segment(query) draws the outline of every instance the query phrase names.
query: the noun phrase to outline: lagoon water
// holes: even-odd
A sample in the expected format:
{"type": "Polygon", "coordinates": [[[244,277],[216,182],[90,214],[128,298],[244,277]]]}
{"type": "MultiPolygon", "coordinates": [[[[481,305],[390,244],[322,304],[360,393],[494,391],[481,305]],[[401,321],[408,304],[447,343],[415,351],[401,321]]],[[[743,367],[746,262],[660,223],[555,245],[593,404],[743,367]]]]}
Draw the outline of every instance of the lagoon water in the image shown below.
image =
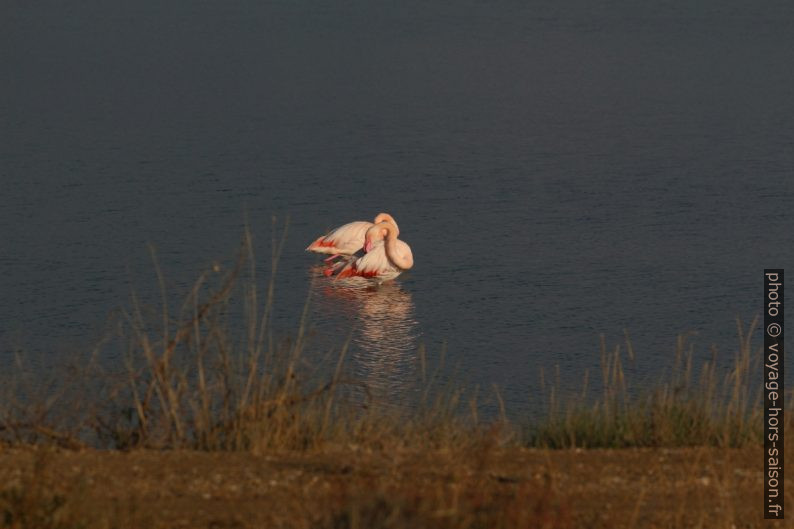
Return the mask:
{"type": "Polygon", "coordinates": [[[313,0],[169,2],[10,2],[0,14],[0,180],[0,358],[7,367],[15,350],[23,349],[41,366],[94,343],[115,308],[129,306],[130,288],[155,307],[160,291],[146,244],[153,244],[175,300],[212,261],[230,262],[248,219],[266,278],[273,214],[290,226],[277,280],[275,326],[282,336],[295,331],[305,301],[310,295],[311,349],[338,348],[351,332],[350,371],[396,398],[415,372],[417,346],[424,343],[432,360],[442,353],[467,384],[500,388],[509,408],[523,409],[539,386],[539,370],[559,367],[563,384],[575,388],[586,369],[597,369],[599,334],[616,345],[627,328],[639,357],[637,375],[654,376],[670,365],[677,333],[692,331],[697,359],[707,358],[714,343],[728,360],[737,346],[735,317],[749,320],[761,313],[763,267],[794,267],[792,204],[794,197],[794,7],[788,2],[558,2],[544,1],[318,2],[313,0]],[[415,255],[415,269],[377,291],[343,288],[317,275],[317,258],[302,251],[313,238],[342,223],[373,218],[380,211],[392,212],[415,255]]]}

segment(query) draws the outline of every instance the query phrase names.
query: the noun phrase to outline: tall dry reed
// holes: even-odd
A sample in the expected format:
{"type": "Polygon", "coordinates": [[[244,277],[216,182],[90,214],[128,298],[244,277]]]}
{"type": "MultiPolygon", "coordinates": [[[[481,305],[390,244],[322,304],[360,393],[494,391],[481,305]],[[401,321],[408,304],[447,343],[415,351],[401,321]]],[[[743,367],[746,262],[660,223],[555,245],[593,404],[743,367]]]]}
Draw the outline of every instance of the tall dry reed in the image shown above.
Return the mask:
{"type": "Polygon", "coordinates": [[[623,345],[608,351],[602,335],[600,352],[601,378],[601,393],[594,398],[588,394],[588,377],[586,373],[582,393],[561,398],[556,383],[550,390],[548,411],[544,418],[528,428],[528,443],[533,446],[562,447],[690,446],[707,445],[734,447],[759,443],[761,439],[761,419],[760,348],[753,349],[751,338],[758,325],[757,317],[746,327],[737,319],[738,348],[730,368],[722,376],[718,369],[716,349],[712,348],[711,358],[704,362],[698,373],[694,368],[694,348],[689,334],[678,335],[671,370],[654,384],[639,388],[632,387],[623,367],[624,361],[635,362],[635,352],[628,334],[623,345]]]}

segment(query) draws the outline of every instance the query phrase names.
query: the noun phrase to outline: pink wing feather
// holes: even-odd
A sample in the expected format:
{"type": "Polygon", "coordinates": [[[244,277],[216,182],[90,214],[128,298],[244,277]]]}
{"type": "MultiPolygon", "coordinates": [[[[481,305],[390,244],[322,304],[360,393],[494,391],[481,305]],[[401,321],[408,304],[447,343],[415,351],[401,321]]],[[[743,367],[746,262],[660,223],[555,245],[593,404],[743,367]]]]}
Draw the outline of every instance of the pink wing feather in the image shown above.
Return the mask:
{"type": "Polygon", "coordinates": [[[369,228],[373,226],[373,223],[364,221],[355,221],[339,227],[333,230],[326,235],[320,237],[307,247],[306,250],[318,253],[331,254],[351,255],[355,253],[363,247],[366,233],[369,228]]]}

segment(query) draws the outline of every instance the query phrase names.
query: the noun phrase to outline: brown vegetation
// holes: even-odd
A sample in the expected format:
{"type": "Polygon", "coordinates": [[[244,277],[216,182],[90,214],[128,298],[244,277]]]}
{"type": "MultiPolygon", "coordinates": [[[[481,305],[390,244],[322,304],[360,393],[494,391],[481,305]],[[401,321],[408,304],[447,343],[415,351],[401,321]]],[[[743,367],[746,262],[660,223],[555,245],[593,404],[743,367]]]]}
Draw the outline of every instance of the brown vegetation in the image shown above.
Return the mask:
{"type": "Polygon", "coordinates": [[[317,384],[305,369],[306,311],[293,340],[277,342],[270,331],[277,263],[286,233],[273,243],[271,274],[263,297],[258,293],[252,245],[247,232],[238,260],[225,274],[216,265],[200,276],[176,316],[169,308],[162,276],[158,273],[163,294],[162,310],[152,315],[135,300],[119,321],[112,339],[125,345],[124,367],[116,372],[99,366],[97,351],[80,369],[59,376],[55,384],[27,380],[22,370],[6,383],[0,414],[0,527],[41,529],[158,527],[413,528],[624,527],[754,527],[762,525],[761,501],[760,396],[756,377],[759,352],[752,349],[750,339],[756,323],[739,328],[739,345],[731,370],[720,376],[715,358],[695,370],[693,350],[684,337],[680,337],[671,373],[648,391],[630,387],[622,364],[636,360],[629,340],[609,353],[603,344],[598,397],[588,392],[587,374],[582,395],[561,397],[553,384],[547,417],[527,424],[510,423],[505,416],[482,422],[475,399],[456,387],[436,388],[421,359],[420,399],[409,410],[396,410],[346,390],[359,384],[344,375],[345,345],[339,350],[334,372],[317,384]],[[245,322],[242,339],[235,335],[231,314],[245,322]]]}

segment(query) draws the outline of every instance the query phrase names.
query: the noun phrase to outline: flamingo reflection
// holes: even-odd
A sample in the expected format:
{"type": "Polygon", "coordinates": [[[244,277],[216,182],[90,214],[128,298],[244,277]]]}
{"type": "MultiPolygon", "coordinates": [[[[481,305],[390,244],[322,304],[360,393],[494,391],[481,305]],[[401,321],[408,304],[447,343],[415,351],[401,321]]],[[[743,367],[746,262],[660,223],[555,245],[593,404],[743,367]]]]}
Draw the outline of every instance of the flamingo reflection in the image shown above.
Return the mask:
{"type": "Polygon", "coordinates": [[[373,396],[380,402],[387,402],[399,398],[415,380],[415,355],[419,336],[418,323],[415,318],[415,307],[410,293],[402,289],[399,282],[393,281],[374,287],[366,281],[349,280],[336,282],[323,282],[317,286],[315,305],[322,313],[331,317],[338,315],[343,316],[345,328],[353,326],[354,332],[350,349],[353,362],[353,374],[359,380],[365,382],[373,396]]]}

